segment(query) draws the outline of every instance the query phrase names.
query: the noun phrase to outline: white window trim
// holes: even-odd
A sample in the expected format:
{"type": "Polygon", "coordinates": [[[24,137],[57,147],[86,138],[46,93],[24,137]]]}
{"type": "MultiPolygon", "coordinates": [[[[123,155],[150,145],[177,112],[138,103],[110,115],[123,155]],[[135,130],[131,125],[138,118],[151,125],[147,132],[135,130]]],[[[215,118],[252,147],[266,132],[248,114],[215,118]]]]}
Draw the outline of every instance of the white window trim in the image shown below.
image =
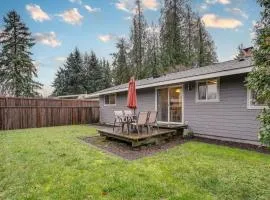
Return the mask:
{"type": "Polygon", "coordinates": [[[267,108],[268,108],[268,106],[264,106],[254,105],[251,104],[251,90],[249,89],[247,89],[247,109],[254,110],[261,110],[267,108]]]}
{"type": "Polygon", "coordinates": [[[104,107],[105,105],[106,107],[109,106],[116,106],[117,102],[116,104],[117,98],[117,94],[115,93],[111,94],[108,94],[103,96],[104,107]],[[109,95],[114,95],[115,97],[115,104],[106,104],[105,101],[105,96],[111,96],[109,95]]]}
{"type": "MultiPolygon", "coordinates": [[[[171,88],[182,87],[182,121],[180,122],[171,122],[170,123],[169,118],[168,116],[168,121],[158,121],[158,123],[163,124],[161,123],[166,124],[176,124],[176,125],[180,124],[180,125],[184,124],[185,120],[184,119],[184,102],[185,104],[184,99],[185,99],[184,97],[185,93],[184,84],[179,84],[175,85],[171,85],[167,86],[156,87],[155,90],[155,111],[157,111],[157,90],[160,89],[165,88],[169,88],[167,89],[171,88]]],[[[168,113],[169,115],[169,111],[168,109],[168,113]]],[[[169,94],[169,89],[168,91],[169,94]]]]}
{"type": "Polygon", "coordinates": [[[214,78],[212,78],[200,80],[196,81],[195,94],[196,92],[195,97],[195,102],[197,103],[201,103],[216,102],[220,102],[220,78],[218,77],[214,78]],[[198,85],[200,82],[204,82],[208,80],[212,80],[213,79],[217,79],[217,99],[213,99],[207,100],[209,99],[203,100],[199,100],[198,91],[198,85]]]}

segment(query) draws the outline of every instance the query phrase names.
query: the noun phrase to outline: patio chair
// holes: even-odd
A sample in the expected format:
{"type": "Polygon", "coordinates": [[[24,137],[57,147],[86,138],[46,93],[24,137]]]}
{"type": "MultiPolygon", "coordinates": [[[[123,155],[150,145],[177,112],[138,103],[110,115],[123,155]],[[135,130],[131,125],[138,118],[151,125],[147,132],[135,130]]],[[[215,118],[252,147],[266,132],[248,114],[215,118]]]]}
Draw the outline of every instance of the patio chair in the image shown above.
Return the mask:
{"type": "Polygon", "coordinates": [[[129,117],[133,116],[133,114],[131,110],[124,110],[123,113],[124,111],[124,115],[129,117]]]}
{"type": "Polygon", "coordinates": [[[122,133],[124,129],[124,126],[125,122],[124,115],[123,111],[114,111],[114,117],[115,117],[114,121],[113,132],[114,132],[116,124],[119,124],[122,128],[122,133]]]}
{"type": "Polygon", "coordinates": [[[147,127],[149,131],[151,128],[153,133],[153,127],[156,126],[159,132],[159,129],[157,121],[157,116],[158,112],[156,111],[149,111],[148,114],[147,127]]]}
{"type": "Polygon", "coordinates": [[[129,118],[127,119],[133,121],[137,118],[136,117],[132,111],[130,110],[124,110],[123,113],[124,111],[124,116],[127,118],[129,118]]]}
{"type": "Polygon", "coordinates": [[[136,118],[136,115],[130,110],[124,110],[123,113],[124,111],[125,120],[127,120],[127,123],[128,133],[130,132],[129,129],[131,128],[133,131],[133,127],[132,123],[135,122],[136,118]],[[128,126],[130,125],[131,127],[128,126]]]}
{"type": "MultiPolygon", "coordinates": [[[[143,129],[144,126],[146,126],[148,118],[148,112],[139,112],[137,119],[135,120],[136,121],[130,124],[135,126],[138,133],[139,134],[140,132],[139,127],[141,127],[143,129]]],[[[148,130],[147,128],[147,132],[148,134],[148,130]]]]}

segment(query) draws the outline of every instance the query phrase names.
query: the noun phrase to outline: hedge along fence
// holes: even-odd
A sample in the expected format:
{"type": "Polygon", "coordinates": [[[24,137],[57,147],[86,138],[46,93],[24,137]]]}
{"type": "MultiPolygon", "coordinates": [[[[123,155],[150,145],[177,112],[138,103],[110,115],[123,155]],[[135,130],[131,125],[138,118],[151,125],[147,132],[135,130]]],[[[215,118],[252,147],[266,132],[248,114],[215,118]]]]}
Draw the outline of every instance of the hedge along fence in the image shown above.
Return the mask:
{"type": "Polygon", "coordinates": [[[0,97],[0,130],[20,129],[27,128],[47,127],[52,126],[67,125],[84,124],[95,123],[99,122],[99,101],[83,100],[63,100],[55,99],[33,98],[28,98],[0,97]]]}

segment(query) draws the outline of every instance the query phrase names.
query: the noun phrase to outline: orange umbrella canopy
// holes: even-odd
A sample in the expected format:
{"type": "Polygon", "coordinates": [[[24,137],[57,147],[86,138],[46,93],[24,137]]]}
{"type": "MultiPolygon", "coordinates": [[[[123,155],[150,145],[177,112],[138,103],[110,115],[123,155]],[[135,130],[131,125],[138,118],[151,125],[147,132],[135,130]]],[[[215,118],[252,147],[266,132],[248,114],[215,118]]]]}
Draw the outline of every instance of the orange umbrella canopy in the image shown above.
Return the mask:
{"type": "Polygon", "coordinates": [[[132,77],[129,82],[128,93],[127,103],[127,107],[134,109],[136,109],[137,105],[137,100],[136,89],[136,85],[134,77],[132,77]]]}

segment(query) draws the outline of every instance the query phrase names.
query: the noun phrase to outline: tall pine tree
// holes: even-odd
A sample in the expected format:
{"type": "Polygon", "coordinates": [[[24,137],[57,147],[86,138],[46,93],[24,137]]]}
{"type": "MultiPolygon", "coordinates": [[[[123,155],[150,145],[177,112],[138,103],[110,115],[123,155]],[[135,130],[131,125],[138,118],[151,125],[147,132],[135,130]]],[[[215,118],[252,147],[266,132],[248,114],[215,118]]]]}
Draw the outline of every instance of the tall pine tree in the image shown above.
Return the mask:
{"type": "Polygon", "coordinates": [[[147,73],[147,77],[156,77],[161,73],[160,66],[160,52],[159,33],[160,33],[159,28],[157,25],[152,24],[147,30],[147,37],[146,56],[145,63],[144,63],[147,73]]]}
{"type": "Polygon", "coordinates": [[[109,88],[110,87],[112,82],[112,78],[110,66],[109,61],[107,61],[107,60],[103,58],[101,61],[102,73],[103,85],[103,89],[109,88]]]}
{"type": "Polygon", "coordinates": [[[86,91],[84,83],[84,77],[83,62],[82,57],[80,52],[76,47],[75,49],[68,57],[63,67],[58,70],[56,77],[54,81],[53,86],[55,89],[54,94],[57,95],[63,95],[82,94],[86,92],[86,91]]]}
{"type": "Polygon", "coordinates": [[[210,35],[205,28],[204,24],[202,23],[200,18],[198,18],[197,23],[198,34],[197,37],[197,43],[196,47],[197,51],[197,66],[200,67],[206,66],[214,63],[217,62],[217,56],[216,54],[214,41],[212,39],[210,35]]]}
{"type": "Polygon", "coordinates": [[[84,65],[85,63],[85,85],[87,93],[92,93],[105,88],[104,85],[104,81],[102,71],[102,67],[95,53],[93,52],[94,51],[90,52],[90,55],[86,55],[85,58],[84,65]]]}
{"type": "Polygon", "coordinates": [[[164,71],[167,72],[182,70],[189,68],[196,65],[203,66],[211,64],[217,61],[217,58],[215,50],[215,45],[210,35],[205,28],[204,24],[202,23],[200,19],[198,20],[187,1],[183,0],[165,0],[164,5],[161,12],[160,24],[161,28],[160,38],[161,48],[161,60],[164,71]]]}
{"type": "Polygon", "coordinates": [[[22,22],[19,15],[15,11],[11,11],[3,18],[4,22],[4,29],[0,35],[1,52],[0,53],[0,81],[2,92],[5,93],[16,96],[34,96],[38,95],[37,89],[41,89],[41,84],[34,79],[37,77],[37,70],[31,58],[32,54],[30,50],[35,44],[28,27],[22,22]]]}
{"type": "Polygon", "coordinates": [[[57,71],[55,79],[53,83],[53,86],[55,89],[53,94],[57,96],[64,95],[91,93],[100,90],[110,87],[112,80],[110,67],[109,62],[104,59],[98,59],[93,51],[89,54],[85,53],[82,59],[80,51],[76,48],[68,57],[64,66],[57,71]]]}
{"type": "Polygon", "coordinates": [[[195,45],[196,31],[196,18],[194,13],[193,13],[191,8],[190,5],[187,5],[186,8],[186,13],[185,22],[186,26],[185,27],[186,37],[187,49],[186,51],[187,55],[187,59],[186,64],[188,68],[193,67],[196,63],[196,49],[195,45]]]}
{"type": "Polygon", "coordinates": [[[164,0],[164,7],[162,8],[161,15],[160,23],[161,27],[161,37],[160,35],[161,40],[162,64],[165,71],[172,71],[169,69],[175,70],[177,65],[185,65],[187,60],[186,52],[185,37],[184,33],[185,29],[184,22],[184,10],[185,0],[164,0]]]}
{"type": "Polygon", "coordinates": [[[60,67],[55,76],[55,79],[52,85],[54,88],[53,95],[56,96],[67,95],[69,94],[66,87],[67,87],[67,74],[65,69],[61,68],[60,67]]]}
{"type": "Polygon", "coordinates": [[[122,38],[118,40],[116,45],[117,51],[117,52],[113,54],[113,81],[115,85],[126,83],[129,81],[131,75],[131,71],[128,65],[128,45],[124,38],[122,38]]]}
{"type": "Polygon", "coordinates": [[[66,65],[67,73],[68,79],[67,77],[68,82],[67,86],[67,90],[69,94],[81,94],[86,92],[83,82],[84,81],[83,62],[81,54],[77,47],[75,49],[72,55],[73,55],[71,58],[71,63],[66,65]]]}
{"type": "Polygon", "coordinates": [[[136,0],[136,6],[131,28],[131,36],[128,42],[130,45],[130,51],[127,50],[128,54],[125,58],[123,54],[119,54],[119,48],[117,53],[113,54],[114,58],[113,69],[114,67],[114,81],[116,85],[128,81],[121,77],[127,77],[125,71],[121,70],[122,66],[132,66],[130,71],[126,70],[131,75],[135,75],[137,79],[147,78],[160,75],[160,74],[183,70],[196,66],[205,66],[217,62],[217,57],[214,43],[210,35],[201,21],[195,14],[186,0],[165,0],[161,12],[160,22],[159,26],[148,26],[143,14],[141,6],[141,1],[136,0]],[[154,29],[159,30],[153,32],[154,29]],[[121,58],[119,63],[118,58],[121,58]]]}
{"type": "Polygon", "coordinates": [[[141,79],[146,77],[144,65],[143,65],[145,57],[146,31],[147,24],[143,14],[143,8],[142,10],[141,0],[136,0],[135,5],[135,14],[133,18],[133,22],[131,30],[131,36],[130,40],[131,42],[131,46],[130,57],[134,67],[133,73],[137,79],[141,79]]]}

